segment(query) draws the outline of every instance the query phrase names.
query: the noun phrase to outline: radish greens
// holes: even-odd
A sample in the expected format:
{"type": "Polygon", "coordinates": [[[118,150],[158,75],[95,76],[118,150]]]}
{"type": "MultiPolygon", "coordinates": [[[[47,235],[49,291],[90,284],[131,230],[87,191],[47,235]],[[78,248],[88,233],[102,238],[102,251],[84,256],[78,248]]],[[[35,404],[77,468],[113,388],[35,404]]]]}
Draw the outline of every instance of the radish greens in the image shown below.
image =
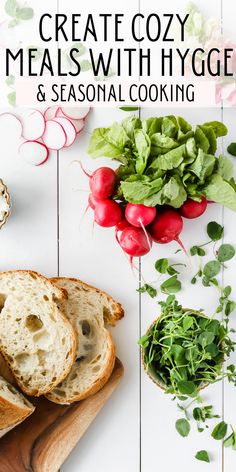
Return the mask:
{"type": "Polygon", "coordinates": [[[120,181],[115,198],[128,202],[150,206],[162,205],[166,204],[179,209],[188,198],[200,202],[203,197],[226,206],[236,212],[236,184],[233,178],[233,164],[225,155],[216,156],[217,146],[217,138],[227,135],[227,128],[223,123],[216,121],[205,123],[194,128],[181,117],[170,115],[162,117],[154,117],[142,120],[135,116],[130,116],[121,122],[106,128],[98,128],[94,130],[89,143],[88,152],[93,158],[106,157],[118,160],[121,164],[117,172],[120,181]]]}

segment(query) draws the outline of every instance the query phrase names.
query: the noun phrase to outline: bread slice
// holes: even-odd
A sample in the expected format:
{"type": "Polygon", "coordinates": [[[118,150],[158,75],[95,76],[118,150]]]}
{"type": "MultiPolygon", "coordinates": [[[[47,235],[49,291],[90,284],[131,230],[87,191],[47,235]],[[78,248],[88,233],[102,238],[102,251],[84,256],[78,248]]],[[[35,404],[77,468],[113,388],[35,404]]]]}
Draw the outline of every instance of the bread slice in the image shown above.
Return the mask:
{"type": "Polygon", "coordinates": [[[73,328],[58,307],[58,303],[67,296],[65,292],[57,287],[49,280],[36,272],[28,271],[11,271],[0,274],[0,349],[22,390],[29,395],[38,396],[46,393],[52,389],[66,377],[74,362],[76,355],[76,340],[73,328]]]}
{"type": "Polygon", "coordinates": [[[84,399],[100,390],[105,384],[109,378],[113,370],[115,359],[115,347],[110,334],[104,326],[104,318],[113,325],[117,320],[123,316],[123,310],[120,304],[116,302],[107,294],[76,279],[59,278],[53,280],[59,287],[66,290],[68,294],[68,299],[60,301],[60,307],[74,327],[77,333],[77,359],[72,368],[67,378],[59,385],[47,395],[48,399],[56,403],[66,404],[84,399]]]}
{"type": "Polygon", "coordinates": [[[15,378],[12,373],[5,359],[0,352],[0,376],[4,377],[7,381],[8,382],[14,386],[17,387],[17,384],[15,378]]]}
{"type": "Polygon", "coordinates": [[[32,414],[35,408],[22,394],[2,377],[0,375],[0,437],[7,433],[11,429],[32,414]]]}

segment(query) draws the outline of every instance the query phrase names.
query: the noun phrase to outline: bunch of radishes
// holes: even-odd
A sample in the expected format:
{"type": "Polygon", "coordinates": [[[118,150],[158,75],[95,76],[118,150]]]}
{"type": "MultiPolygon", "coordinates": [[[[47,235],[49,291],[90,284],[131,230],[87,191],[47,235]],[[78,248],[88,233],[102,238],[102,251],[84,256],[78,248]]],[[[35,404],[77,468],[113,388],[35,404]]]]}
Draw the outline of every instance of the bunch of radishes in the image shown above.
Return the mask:
{"type": "Polygon", "coordinates": [[[70,147],[74,142],[83,129],[85,124],[85,120],[90,110],[89,108],[67,108],[55,106],[46,109],[44,113],[35,109],[20,110],[18,114],[8,113],[4,113],[0,115],[0,126],[11,129],[13,134],[14,132],[19,139],[19,154],[24,160],[33,165],[38,166],[46,162],[49,156],[50,150],[59,150],[70,147]]]}
{"type": "Polygon", "coordinates": [[[177,210],[166,206],[148,207],[142,204],[125,203],[121,201],[116,201],[112,198],[115,197],[118,181],[117,176],[115,171],[108,167],[100,167],[90,175],[83,170],[89,178],[89,184],[91,192],[89,196],[88,203],[89,207],[94,210],[94,221],[99,225],[105,227],[115,227],[115,235],[118,242],[125,253],[129,255],[131,262],[133,257],[139,257],[148,253],[152,246],[153,241],[161,244],[170,242],[174,240],[178,242],[183,250],[184,248],[179,236],[183,228],[183,216],[187,218],[195,218],[203,214],[207,206],[207,201],[203,196],[200,203],[189,199],[177,210]]]}

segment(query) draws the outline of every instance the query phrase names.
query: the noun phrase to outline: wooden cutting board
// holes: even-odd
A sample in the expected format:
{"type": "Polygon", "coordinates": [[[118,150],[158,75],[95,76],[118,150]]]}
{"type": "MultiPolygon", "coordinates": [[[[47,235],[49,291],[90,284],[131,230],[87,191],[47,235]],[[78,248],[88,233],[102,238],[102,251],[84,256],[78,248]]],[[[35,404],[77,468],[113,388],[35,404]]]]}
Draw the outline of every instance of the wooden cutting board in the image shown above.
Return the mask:
{"type": "Polygon", "coordinates": [[[120,361],[116,359],[114,370],[111,377],[106,385],[95,395],[87,399],[69,406],[61,406],[53,403],[44,398],[38,399],[32,402],[36,405],[36,410],[30,417],[9,433],[0,439],[0,472],[57,472],[60,467],[78,442],[101,409],[105,404],[118,385],[123,375],[123,367],[120,361]]]}

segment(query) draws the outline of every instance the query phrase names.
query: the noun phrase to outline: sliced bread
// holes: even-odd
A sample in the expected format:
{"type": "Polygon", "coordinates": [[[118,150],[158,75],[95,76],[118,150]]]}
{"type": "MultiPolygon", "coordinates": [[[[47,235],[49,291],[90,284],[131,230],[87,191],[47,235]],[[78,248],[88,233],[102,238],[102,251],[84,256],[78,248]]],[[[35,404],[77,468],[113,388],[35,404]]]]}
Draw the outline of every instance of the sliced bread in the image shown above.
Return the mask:
{"type": "Polygon", "coordinates": [[[59,288],[66,289],[69,299],[60,301],[60,306],[62,310],[74,327],[77,334],[77,359],[66,379],[48,394],[47,398],[56,403],[66,404],[84,399],[100,390],[105,385],[111,374],[114,366],[115,358],[115,347],[110,334],[104,325],[104,318],[113,325],[119,319],[123,316],[123,310],[120,304],[116,302],[107,294],[76,279],[58,278],[53,280],[59,288]]]}
{"type": "Polygon", "coordinates": [[[0,349],[9,366],[22,390],[29,395],[38,396],[46,393],[52,389],[66,377],[74,362],[76,355],[76,338],[73,328],[58,307],[58,303],[67,297],[66,293],[40,274],[30,271],[11,271],[0,274],[0,349]]]}
{"type": "Polygon", "coordinates": [[[32,414],[35,408],[22,394],[2,377],[0,375],[0,437],[7,433],[11,429],[32,414]]]}
{"type": "Polygon", "coordinates": [[[14,386],[18,386],[17,385],[15,378],[12,373],[6,361],[0,352],[0,376],[4,377],[8,382],[14,386]]]}

